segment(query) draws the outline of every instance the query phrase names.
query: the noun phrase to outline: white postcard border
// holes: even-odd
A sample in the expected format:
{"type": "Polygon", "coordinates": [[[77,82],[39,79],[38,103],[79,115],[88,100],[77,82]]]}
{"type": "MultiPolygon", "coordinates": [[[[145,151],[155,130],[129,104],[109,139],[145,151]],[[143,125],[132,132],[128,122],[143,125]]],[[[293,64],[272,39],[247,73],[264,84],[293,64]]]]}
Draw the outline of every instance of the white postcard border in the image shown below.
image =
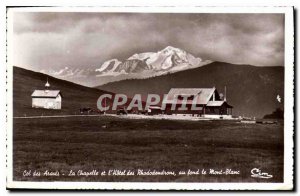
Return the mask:
{"type": "Polygon", "coordinates": [[[7,188],[38,189],[92,189],[125,190],[291,190],[293,187],[293,170],[294,164],[293,153],[294,142],[293,138],[294,132],[294,46],[294,26],[293,7],[201,7],[193,6],[187,7],[175,6],[173,7],[30,7],[26,8],[24,7],[9,9],[7,15],[8,19],[7,28],[7,41],[8,45],[7,50],[7,98],[7,172],[7,188]],[[13,59],[10,59],[13,49],[10,40],[12,40],[10,33],[12,30],[12,12],[22,12],[26,11],[31,12],[47,12],[51,11],[64,12],[125,12],[172,13],[281,13],[285,14],[285,63],[284,67],[285,71],[284,92],[284,109],[285,107],[284,116],[284,183],[172,183],[174,182],[167,183],[123,182],[29,182],[13,181],[13,167],[12,163],[13,159],[13,143],[12,138],[13,134],[12,119],[13,121],[12,104],[13,104],[12,95],[13,88],[12,81],[12,71],[13,59]]]}

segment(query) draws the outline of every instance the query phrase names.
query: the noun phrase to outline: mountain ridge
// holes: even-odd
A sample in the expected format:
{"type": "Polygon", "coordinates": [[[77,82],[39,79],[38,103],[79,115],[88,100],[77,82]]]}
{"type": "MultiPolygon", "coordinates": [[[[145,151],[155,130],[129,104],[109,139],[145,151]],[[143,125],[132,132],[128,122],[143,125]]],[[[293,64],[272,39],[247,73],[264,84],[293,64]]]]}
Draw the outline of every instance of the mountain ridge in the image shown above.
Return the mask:
{"type": "Polygon", "coordinates": [[[67,66],[58,70],[48,69],[50,70],[40,70],[40,72],[51,75],[58,78],[74,82],[78,82],[84,85],[93,87],[92,86],[104,84],[110,82],[133,78],[145,78],[162,75],[169,73],[173,73],[188,69],[199,67],[212,62],[211,60],[204,60],[198,57],[195,57],[191,54],[182,49],[177,48],[170,46],[168,46],[163,49],[156,52],[150,52],[136,53],[124,60],[123,62],[115,58],[105,61],[99,66],[95,65],[82,68],[71,68],[67,66]]]}
{"type": "MultiPolygon", "coordinates": [[[[97,69],[99,73],[104,75],[108,74],[112,74],[111,72],[119,73],[121,69],[124,70],[123,74],[125,73],[129,74],[132,73],[130,70],[122,68],[124,63],[130,64],[131,61],[135,61],[137,60],[145,64],[141,63],[142,68],[141,68],[139,74],[145,70],[149,70],[157,72],[169,71],[174,72],[189,68],[196,67],[200,66],[208,62],[203,62],[201,58],[195,57],[191,54],[181,49],[172,46],[168,46],[161,50],[156,52],[152,52],[136,53],[128,58],[123,62],[122,62],[117,59],[113,59],[106,61],[97,69]],[[106,72],[102,67],[107,67],[108,62],[112,63],[115,62],[115,64],[109,65],[114,68],[106,72]],[[116,62],[118,64],[116,67],[116,62]]],[[[150,73],[153,75],[154,73],[150,73]]]]}

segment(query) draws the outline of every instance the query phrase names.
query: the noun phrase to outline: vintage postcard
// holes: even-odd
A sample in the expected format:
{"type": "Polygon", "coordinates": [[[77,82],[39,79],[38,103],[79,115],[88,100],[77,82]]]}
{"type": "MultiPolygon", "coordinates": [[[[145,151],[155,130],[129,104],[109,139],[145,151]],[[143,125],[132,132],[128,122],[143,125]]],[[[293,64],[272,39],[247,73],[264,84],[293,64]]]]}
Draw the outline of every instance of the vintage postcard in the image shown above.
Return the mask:
{"type": "Polygon", "coordinates": [[[84,7],[7,7],[7,189],[88,189],[111,190],[292,190],[294,186],[293,174],[294,168],[293,150],[294,118],[294,50],[293,7],[84,7]]]}

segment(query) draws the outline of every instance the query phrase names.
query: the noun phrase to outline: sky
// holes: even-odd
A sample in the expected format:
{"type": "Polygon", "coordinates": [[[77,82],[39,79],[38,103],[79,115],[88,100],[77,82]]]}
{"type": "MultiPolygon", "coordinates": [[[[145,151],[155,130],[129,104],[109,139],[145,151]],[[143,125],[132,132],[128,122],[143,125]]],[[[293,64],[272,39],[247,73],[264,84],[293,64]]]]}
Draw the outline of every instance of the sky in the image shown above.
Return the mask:
{"type": "Polygon", "coordinates": [[[180,13],[93,13],[57,12],[15,12],[13,18],[13,53],[14,65],[33,70],[58,69],[65,67],[100,66],[104,61],[114,58],[123,60],[136,53],[147,52],[156,52],[168,46],[180,48],[199,58],[239,64],[248,64],[258,66],[284,66],[284,14],[201,14],[190,13],[186,14],[180,13]]]}

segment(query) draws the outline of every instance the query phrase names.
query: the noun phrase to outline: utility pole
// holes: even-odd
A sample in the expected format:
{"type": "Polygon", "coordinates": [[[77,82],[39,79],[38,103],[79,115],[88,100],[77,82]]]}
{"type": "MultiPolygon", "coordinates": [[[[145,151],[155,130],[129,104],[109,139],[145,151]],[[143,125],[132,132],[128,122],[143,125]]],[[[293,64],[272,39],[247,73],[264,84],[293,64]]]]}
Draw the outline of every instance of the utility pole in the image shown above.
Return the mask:
{"type": "Polygon", "coordinates": [[[226,85],[225,88],[225,92],[224,101],[226,101],[226,85]]]}
{"type": "Polygon", "coordinates": [[[104,100],[105,102],[104,116],[105,114],[106,116],[106,96],[104,100]]]}

